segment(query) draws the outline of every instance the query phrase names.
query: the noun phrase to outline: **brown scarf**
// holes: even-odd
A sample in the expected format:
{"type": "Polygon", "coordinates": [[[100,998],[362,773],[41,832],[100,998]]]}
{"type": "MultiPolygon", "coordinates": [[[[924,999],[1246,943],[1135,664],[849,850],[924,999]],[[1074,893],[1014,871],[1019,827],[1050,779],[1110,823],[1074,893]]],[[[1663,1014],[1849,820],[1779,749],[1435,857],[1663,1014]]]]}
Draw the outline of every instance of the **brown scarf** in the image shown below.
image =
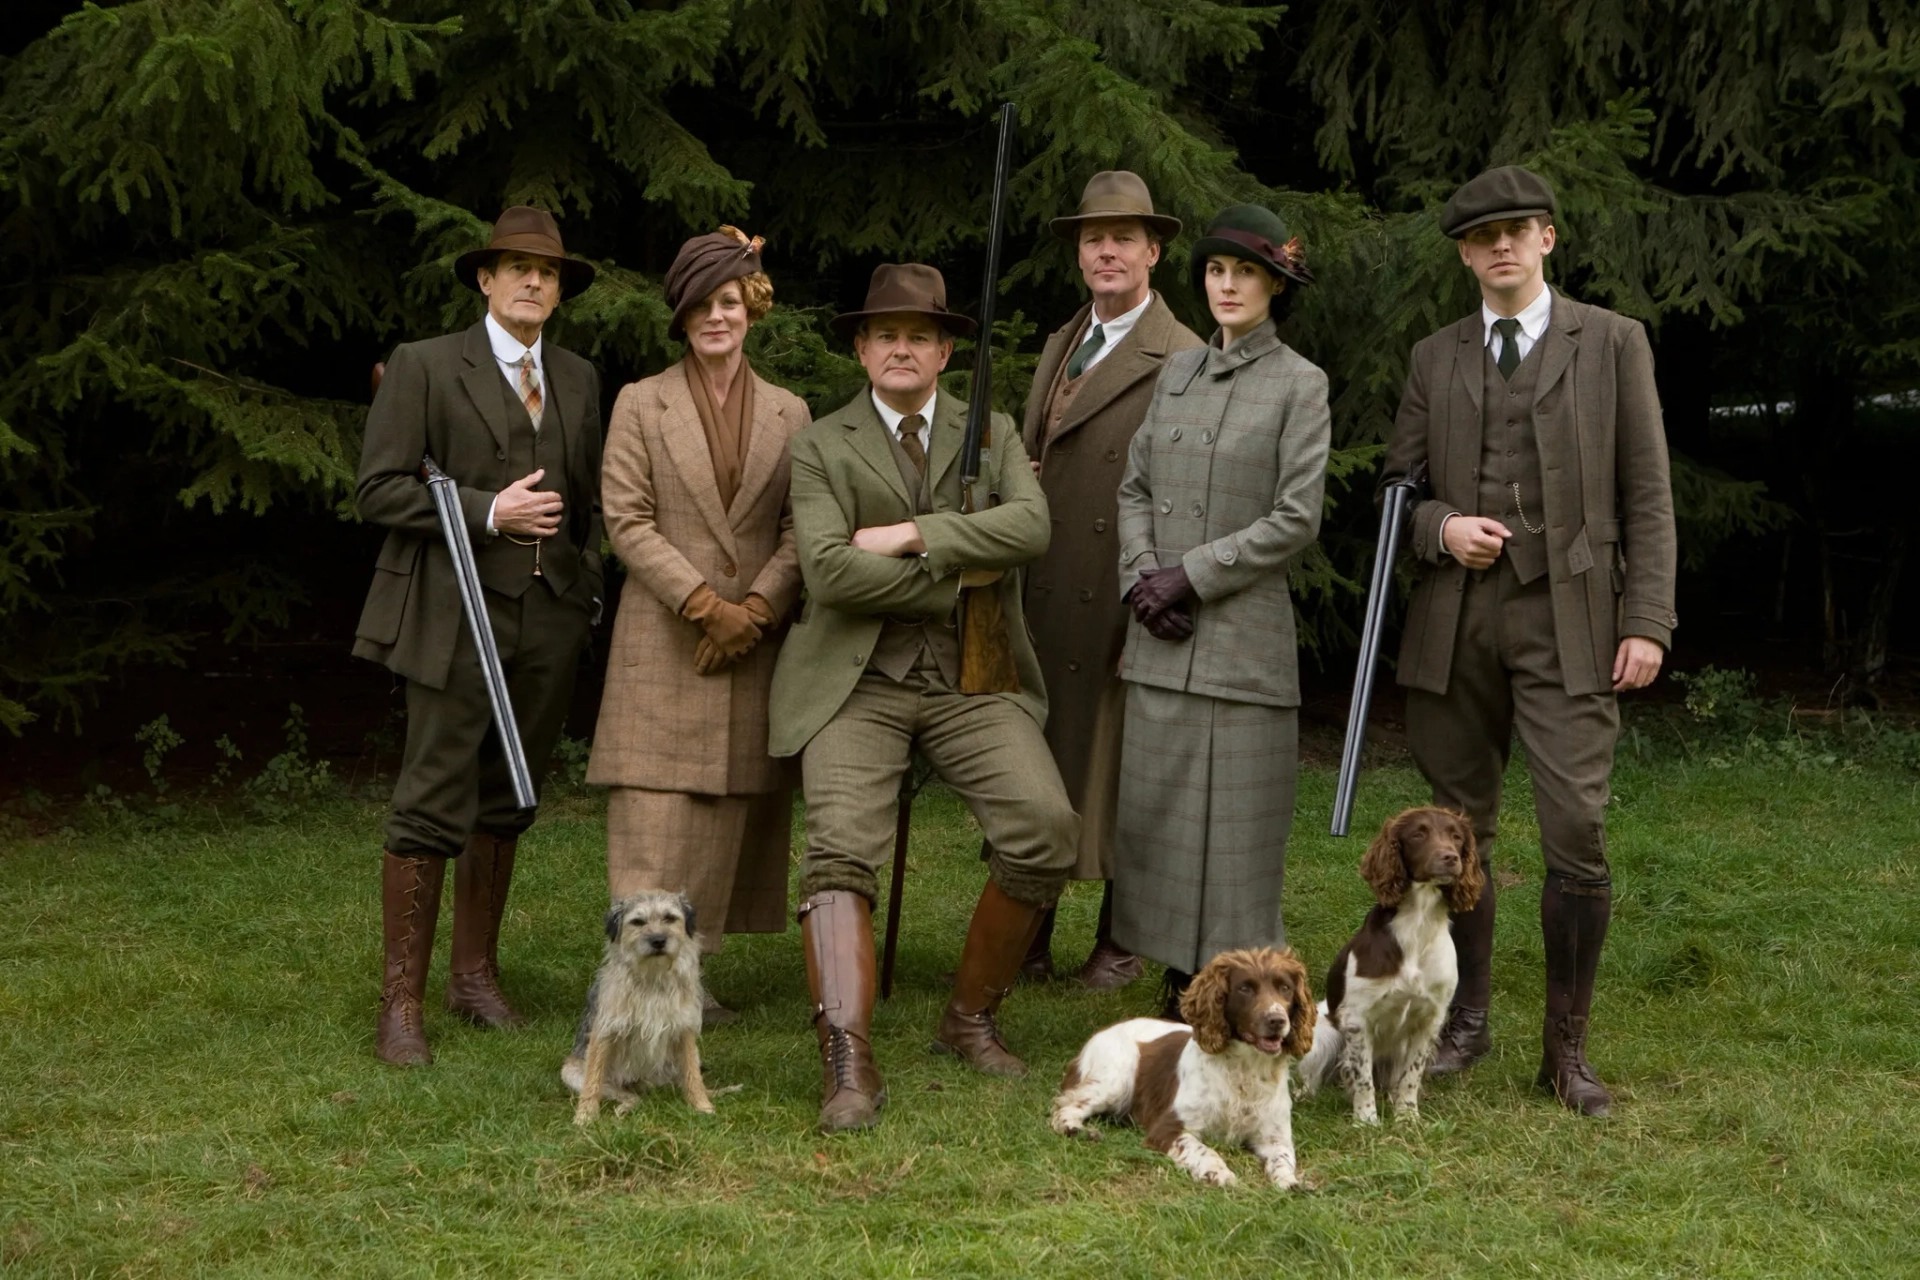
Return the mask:
{"type": "Polygon", "coordinates": [[[722,509],[729,509],[740,484],[752,426],[752,376],[743,355],[723,405],[716,406],[697,357],[690,351],[683,360],[686,379],[708,443],[722,509]]]}

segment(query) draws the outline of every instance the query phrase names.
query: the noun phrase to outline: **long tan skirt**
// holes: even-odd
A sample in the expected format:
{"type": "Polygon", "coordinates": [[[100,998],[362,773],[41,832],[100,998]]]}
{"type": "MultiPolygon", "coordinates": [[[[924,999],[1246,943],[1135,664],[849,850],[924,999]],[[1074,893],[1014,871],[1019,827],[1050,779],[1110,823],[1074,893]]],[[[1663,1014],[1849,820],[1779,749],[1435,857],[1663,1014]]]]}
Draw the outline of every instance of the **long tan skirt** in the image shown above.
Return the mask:
{"type": "Polygon", "coordinates": [[[1070,878],[1077,881],[1113,879],[1113,850],[1120,781],[1124,717],[1127,683],[1116,678],[1109,680],[1101,694],[1089,743],[1081,808],[1082,821],[1077,861],[1070,878]]]}
{"type": "Polygon", "coordinates": [[[646,888],[682,892],[692,903],[703,952],[720,951],[725,933],[780,933],[786,929],[793,801],[790,788],[760,795],[714,796],[617,786],[610,791],[608,815],[608,874],[610,895],[614,900],[646,888]]]}

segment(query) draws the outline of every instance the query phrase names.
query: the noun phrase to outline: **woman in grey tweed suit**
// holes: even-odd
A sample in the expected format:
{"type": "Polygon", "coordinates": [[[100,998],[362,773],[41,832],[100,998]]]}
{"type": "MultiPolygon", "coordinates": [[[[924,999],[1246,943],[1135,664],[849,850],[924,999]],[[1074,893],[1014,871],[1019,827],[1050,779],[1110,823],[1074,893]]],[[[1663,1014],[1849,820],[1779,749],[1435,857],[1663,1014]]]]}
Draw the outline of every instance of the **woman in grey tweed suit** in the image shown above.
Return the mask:
{"type": "Polygon", "coordinates": [[[1133,612],[1121,665],[1127,696],[1115,846],[1115,942],[1167,965],[1170,1009],[1192,973],[1225,949],[1284,944],[1280,902],[1297,767],[1297,653],[1288,566],[1318,536],[1330,435],[1326,376],[1277,337],[1275,322],[1294,289],[1311,281],[1298,241],[1271,210],[1245,205],[1224,209],[1191,252],[1192,279],[1220,326],[1205,346],[1167,359],[1150,408],[1132,443],[1119,495],[1120,587],[1133,612]]]}

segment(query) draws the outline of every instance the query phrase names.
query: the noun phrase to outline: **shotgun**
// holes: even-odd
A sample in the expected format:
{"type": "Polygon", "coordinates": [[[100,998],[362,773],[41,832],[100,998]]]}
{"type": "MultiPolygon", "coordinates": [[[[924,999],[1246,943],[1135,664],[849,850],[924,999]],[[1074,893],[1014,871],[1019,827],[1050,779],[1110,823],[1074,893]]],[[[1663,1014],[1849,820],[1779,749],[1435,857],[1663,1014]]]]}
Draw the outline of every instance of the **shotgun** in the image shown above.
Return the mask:
{"type": "Polygon", "coordinates": [[[1355,798],[1386,613],[1393,587],[1393,572],[1406,515],[1427,480],[1425,461],[1416,465],[1408,475],[1387,486],[1383,494],[1380,527],[1360,645],[1360,649],[1336,789],[1330,834],[1339,838],[1348,835],[1355,798]]]}
{"type": "MultiPolygon", "coordinates": [[[[992,475],[991,344],[1003,233],[1005,196],[1012,162],[1015,105],[1007,101],[999,110],[999,132],[992,189],[985,271],[980,303],[979,332],[960,467],[964,512],[971,514],[981,509],[976,500],[976,487],[984,472],[992,475]]],[[[962,574],[959,612],[962,648],[960,691],[964,694],[1016,693],[1021,690],[1009,628],[1000,597],[1001,571],[967,570],[962,574]]],[[[1000,496],[989,488],[985,506],[997,504],[1000,496]]]]}

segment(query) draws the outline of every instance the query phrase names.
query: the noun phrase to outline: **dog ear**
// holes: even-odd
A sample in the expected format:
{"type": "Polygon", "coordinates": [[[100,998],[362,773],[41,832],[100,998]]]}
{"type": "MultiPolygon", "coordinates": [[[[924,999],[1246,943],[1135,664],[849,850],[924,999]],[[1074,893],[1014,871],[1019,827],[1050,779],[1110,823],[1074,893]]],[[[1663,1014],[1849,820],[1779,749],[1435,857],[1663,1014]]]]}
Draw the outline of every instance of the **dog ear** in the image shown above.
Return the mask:
{"type": "Polygon", "coordinates": [[[617,941],[622,928],[624,912],[623,905],[616,902],[606,913],[604,925],[607,938],[610,943],[617,941]]]}
{"type": "Polygon", "coordinates": [[[694,905],[688,896],[683,893],[678,897],[683,916],[686,935],[691,938],[696,935],[697,928],[696,913],[694,905]]]}
{"type": "Polygon", "coordinates": [[[1373,889],[1377,902],[1384,907],[1396,907],[1404,895],[1408,881],[1400,841],[1395,831],[1404,814],[1387,820],[1367,849],[1361,864],[1360,873],[1373,889]]]}
{"type": "Polygon", "coordinates": [[[1194,1042],[1204,1053],[1219,1054],[1227,1049],[1231,1036],[1226,1010],[1230,965],[1223,957],[1216,957],[1197,974],[1180,998],[1180,1012],[1192,1028],[1194,1042]]]}
{"type": "Polygon", "coordinates": [[[1291,1056],[1304,1058],[1312,1048],[1317,1018],[1317,1006],[1312,993],[1307,968],[1289,948],[1283,953],[1293,984],[1293,996],[1289,1010],[1290,1030],[1283,1043],[1283,1052],[1291,1056]]]}
{"type": "Polygon", "coordinates": [[[1486,874],[1478,855],[1476,841],[1471,822],[1465,815],[1448,811],[1457,823],[1463,836],[1462,871],[1447,891],[1449,910],[1455,913],[1465,913],[1473,910],[1485,888],[1486,874]]]}

